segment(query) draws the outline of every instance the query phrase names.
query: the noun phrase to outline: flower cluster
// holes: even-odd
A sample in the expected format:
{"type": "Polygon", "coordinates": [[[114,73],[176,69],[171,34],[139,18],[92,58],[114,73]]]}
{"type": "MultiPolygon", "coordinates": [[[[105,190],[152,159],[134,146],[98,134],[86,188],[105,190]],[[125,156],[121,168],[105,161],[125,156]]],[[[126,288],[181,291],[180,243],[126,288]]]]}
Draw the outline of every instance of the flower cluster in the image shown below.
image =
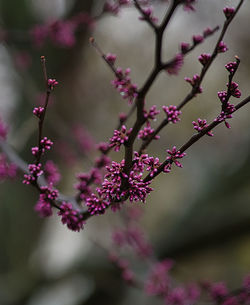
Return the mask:
{"type": "MultiPolygon", "coordinates": [[[[152,135],[153,133],[154,135],[154,130],[151,126],[149,122],[147,122],[145,127],[141,130],[139,131],[138,138],[144,140],[145,140],[149,139],[152,135]]],[[[158,139],[161,137],[159,135],[155,135],[153,139],[157,140],[158,139]]]]}
{"type": "Polygon", "coordinates": [[[155,157],[157,158],[151,157],[149,157],[144,160],[144,164],[146,164],[146,170],[150,172],[150,177],[152,177],[157,173],[158,169],[161,165],[162,164],[159,160],[159,158],[155,157]]]}
{"type": "Polygon", "coordinates": [[[228,19],[232,17],[233,16],[235,12],[235,8],[231,7],[225,7],[223,10],[224,13],[226,18],[228,19]]]}
{"type": "Polygon", "coordinates": [[[61,216],[61,220],[63,224],[66,224],[69,229],[73,231],[77,231],[79,232],[82,228],[83,230],[83,226],[85,223],[82,216],[79,211],[73,209],[72,205],[71,203],[63,202],[60,206],[60,210],[58,213],[59,216],[61,216]]]}
{"type": "MultiPolygon", "coordinates": [[[[237,83],[231,80],[230,81],[227,85],[227,91],[222,91],[218,92],[218,96],[221,102],[221,112],[217,118],[215,118],[215,121],[222,122],[223,120],[227,128],[231,128],[230,124],[225,120],[228,119],[232,118],[232,114],[236,109],[234,105],[230,103],[229,102],[230,97],[232,96],[236,98],[240,98],[241,96],[241,92],[238,87],[237,83]]],[[[230,78],[232,78],[239,64],[239,59],[240,58],[236,57],[237,62],[229,62],[229,63],[225,65],[226,70],[230,73],[230,78]]]]}
{"type": "Polygon", "coordinates": [[[125,125],[124,124],[121,128],[121,130],[115,130],[113,135],[114,136],[110,138],[110,144],[109,146],[114,148],[115,151],[119,151],[120,150],[120,146],[126,142],[127,141],[128,141],[129,136],[132,131],[132,128],[131,128],[128,130],[127,130],[125,125]]]}
{"type": "Polygon", "coordinates": [[[112,65],[114,65],[115,61],[116,61],[117,57],[115,54],[109,53],[105,56],[105,57],[108,62],[112,65]]]}
{"type": "Polygon", "coordinates": [[[188,77],[186,77],[184,78],[186,82],[190,83],[190,85],[194,88],[196,93],[202,93],[202,88],[203,87],[199,86],[200,82],[200,76],[197,74],[195,74],[192,79],[188,77]]]}
{"type": "Polygon", "coordinates": [[[181,115],[181,111],[178,110],[176,106],[172,105],[168,106],[162,106],[162,108],[166,114],[167,116],[168,121],[174,124],[178,122],[179,120],[180,122],[180,120],[179,116],[181,115]]]}
{"type": "Polygon", "coordinates": [[[131,70],[128,68],[123,72],[122,68],[117,68],[116,71],[116,78],[111,83],[118,91],[124,99],[127,99],[130,104],[134,101],[133,100],[137,97],[137,85],[132,83],[131,81],[130,74],[131,70]]]}
{"type": "Polygon", "coordinates": [[[58,197],[58,190],[54,189],[53,188],[51,183],[49,186],[50,187],[41,187],[41,191],[38,202],[36,204],[34,208],[37,213],[38,211],[39,216],[45,218],[43,217],[48,217],[52,215],[53,214],[52,207],[52,202],[56,200],[58,197]]]}
{"type": "Polygon", "coordinates": [[[211,54],[207,53],[205,53],[201,54],[198,58],[199,62],[204,66],[206,66],[208,62],[209,62],[211,58],[211,54]]]}
{"type": "Polygon", "coordinates": [[[238,88],[238,84],[237,83],[232,81],[230,84],[227,84],[228,90],[230,95],[231,95],[236,98],[240,98],[241,96],[241,92],[238,88]]]}
{"type": "Polygon", "coordinates": [[[176,55],[169,65],[167,66],[166,70],[168,73],[168,74],[172,75],[176,75],[178,74],[180,70],[183,65],[183,54],[181,53],[177,54],[176,55]]]}
{"type": "Polygon", "coordinates": [[[103,192],[99,188],[97,189],[98,195],[98,196],[93,193],[86,199],[86,206],[88,207],[88,211],[90,214],[91,215],[97,215],[104,214],[106,209],[109,207],[110,203],[110,202],[102,198],[102,196],[103,192]]]}
{"type": "Polygon", "coordinates": [[[203,42],[204,38],[202,35],[195,35],[192,37],[193,41],[194,46],[195,45],[200,43],[203,42]]]}
{"type": "Polygon", "coordinates": [[[227,70],[231,75],[234,74],[238,66],[237,62],[230,62],[226,64],[225,67],[227,70]]]}
{"type": "Polygon", "coordinates": [[[35,107],[33,111],[33,114],[40,119],[42,116],[44,112],[44,107],[35,107]]]}
{"type": "Polygon", "coordinates": [[[151,21],[155,23],[158,21],[158,18],[153,15],[153,7],[147,7],[142,9],[143,13],[146,16],[140,16],[139,19],[142,20],[146,20],[146,19],[151,21]]]}
{"type": "Polygon", "coordinates": [[[217,48],[217,52],[219,53],[223,53],[227,51],[228,49],[227,45],[222,41],[220,41],[217,48]]]}
{"type": "Polygon", "coordinates": [[[59,84],[57,80],[55,79],[48,79],[48,85],[51,90],[53,90],[55,86],[57,86],[59,84]]]}
{"type": "Polygon", "coordinates": [[[37,164],[30,164],[28,165],[28,169],[30,174],[25,174],[24,177],[23,183],[28,185],[36,181],[38,177],[42,175],[43,174],[42,165],[41,163],[37,164]]]}
{"type": "Polygon", "coordinates": [[[149,109],[148,113],[144,108],[144,118],[147,120],[156,120],[156,116],[161,112],[158,110],[157,111],[156,105],[154,105],[149,109]]]}
{"type": "Polygon", "coordinates": [[[166,161],[168,161],[163,171],[166,173],[169,173],[171,170],[172,163],[173,163],[177,166],[181,168],[184,166],[176,159],[180,159],[182,158],[187,154],[185,153],[180,153],[180,151],[177,151],[176,146],[174,146],[171,151],[168,149],[167,151],[170,156],[167,156],[166,161]]]}
{"type": "Polygon", "coordinates": [[[46,150],[50,150],[53,144],[53,142],[49,139],[46,137],[44,137],[40,142],[40,148],[43,154],[44,153],[45,153],[46,150]]]}
{"type": "MultiPolygon", "coordinates": [[[[208,127],[207,121],[205,119],[203,120],[199,118],[198,118],[197,122],[193,121],[192,123],[194,127],[194,129],[198,131],[199,132],[200,132],[204,129],[208,127]]],[[[212,132],[213,131],[208,131],[206,134],[209,136],[214,136],[212,132]]]]}

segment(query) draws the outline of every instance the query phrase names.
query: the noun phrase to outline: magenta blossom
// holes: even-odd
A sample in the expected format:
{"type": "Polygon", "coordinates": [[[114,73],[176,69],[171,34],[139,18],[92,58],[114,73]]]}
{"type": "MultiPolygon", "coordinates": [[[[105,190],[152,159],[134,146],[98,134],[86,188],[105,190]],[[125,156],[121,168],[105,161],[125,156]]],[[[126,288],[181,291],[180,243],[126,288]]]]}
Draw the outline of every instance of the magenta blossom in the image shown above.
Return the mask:
{"type": "Polygon", "coordinates": [[[115,130],[112,138],[110,138],[110,147],[114,147],[114,149],[116,152],[120,150],[120,146],[126,142],[127,141],[128,141],[129,136],[132,131],[132,128],[131,128],[128,130],[127,130],[125,125],[123,125],[121,129],[122,130],[115,130]]]}
{"type": "MultiPolygon", "coordinates": [[[[193,121],[192,123],[194,127],[194,129],[198,131],[199,132],[200,132],[204,129],[208,127],[207,121],[205,119],[203,120],[199,118],[198,118],[197,122],[193,121]]],[[[206,134],[209,136],[214,136],[212,132],[213,131],[208,131],[206,134]]]]}
{"type": "Polygon", "coordinates": [[[180,53],[178,54],[177,54],[172,62],[168,66],[166,69],[167,73],[171,75],[176,75],[178,74],[180,70],[183,65],[183,55],[184,54],[180,53]]]}
{"type": "MultiPolygon", "coordinates": [[[[141,130],[139,131],[138,138],[143,140],[147,140],[148,139],[153,135],[154,131],[154,130],[151,126],[149,122],[147,122],[146,126],[141,130]]],[[[153,139],[157,140],[161,137],[159,135],[155,135],[153,139]]]]}
{"type": "Polygon", "coordinates": [[[84,222],[83,217],[79,212],[79,211],[73,209],[72,204],[70,203],[63,202],[60,206],[60,210],[58,213],[59,216],[61,216],[61,220],[63,224],[66,224],[69,229],[73,231],[77,231],[79,232],[82,228],[83,230],[83,225],[85,224],[85,220],[84,222]]]}
{"type": "Polygon", "coordinates": [[[171,170],[171,164],[174,163],[175,163],[175,165],[181,168],[184,166],[176,159],[180,159],[182,158],[187,154],[185,153],[180,153],[180,151],[177,151],[176,146],[174,146],[172,150],[172,151],[168,149],[167,151],[170,156],[167,157],[166,160],[169,161],[164,168],[164,172],[169,173],[171,170]]]}
{"type": "Polygon", "coordinates": [[[172,105],[168,106],[162,106],[162,108],[166,114],[167,116],[168,121],[174,124],[178,122],[179,120],[180,122],[180,120],[179,116],[181,115],[181,111],[178,110],[176,106],[172,105]]]}

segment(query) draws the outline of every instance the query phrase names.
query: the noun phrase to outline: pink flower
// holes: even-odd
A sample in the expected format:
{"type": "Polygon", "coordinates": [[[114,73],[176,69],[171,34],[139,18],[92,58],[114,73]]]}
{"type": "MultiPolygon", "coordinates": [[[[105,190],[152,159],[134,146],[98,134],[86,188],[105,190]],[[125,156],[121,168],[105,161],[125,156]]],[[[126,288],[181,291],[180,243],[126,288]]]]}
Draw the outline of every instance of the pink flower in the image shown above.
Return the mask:
{"type": "Polygon", "coordinates": [[[44,137],[40,142],[41,150],[43,154],[46,150],[50,150],[53,144],[53,142],[49,139],[46,137],[44,137]]]}
{"type": "Polygon", "coordinates": [[[73,209],[72,204],[70,203],[63,202],[60,206],[60,210],[58,213],[59,216],[61,216],[61,220],[63,224],[66,224],[69,229],[73,231],[77,231],[79,232],[82,228],[83,230],[83,225],[85,224],[85,220],[84,222],[83,217],[79,212],[79,211],[73,209]]]}
{"type": "Polygon", "coordinates": [[[186,54],[188,51],[190,47],[190,44],[188,43],[182,42],[180,46],[180,47],[182,54],[186,54]]]}
{"type": "Polygon", "coordinates": [[[33,111],[33,114],[36,116],[40,119],[42,116],[44,112],[44,107],[35,107],[33,111]]]}
{"type": "Polygon", "coordinates": [[[223,53],[227,51],[228,49],[227,45],[222,41],[220,41],[220,42],[217,49],[218,53],[223,53]]]}
{"type": "MultiPolygon", "coordinates": [[[[241,96],[241,92],[238,88],[238,84],[237,83],[232,81],[230,85],[230,89],[229,91],[232,96],[236,98],[240,98],[241,96]]],[[[229,85],[230,84],[227,84],[227,88],[229,85]]]]}
{"type": "Polygon", "coordinates": [[[171,63],[166,69],[167,72],[171,75],[177,75],[179,72],[183,64],[183,54],[180,53],[176,55],[174,59],[171,63]]]}
{"type": "Polygon", "coordinates": [[[201,43],[204,39],[202,35],[195,35],[192,37],[194,45],[201,43]]]}
{"type": "Polygon", "coordinates": [[[114,149],[116,152],[120,150],[120,146],[126,142],[127,141],[128,141],[129,136],[132,131],[132,128],[131,128],[128,130],[127,130],[125,125],[123,125],[121,129],[122,130],[115,130],[112,138],[110,138],[110,147],[114,147],[114,149]]]}
{"type": "Polygon", "coordinates": [[[111,82],[115,89],[116,88],[123,98],[123,99],[127,99],[130,104],[134,101],[133,100],[137,97],[137,85],[131,82],[130,73],[131,69],[127,68],[124,73],[123,70],[121,68],[117,68],[116,71],[116,79],[111,82]]]}
{"type": "Polygon", "coordinates": [[[36,204],[34,208],[37,213],[38,211],[39,216],[45,218],[43,217],[48,217],[52,215],[53,213],[52,209],[51,202],[57,199],[58,195],[58,190],[52,188],[52,184],[51,183],[49,187],[41,187],[41,191],[38,202],[36,204]]]}
{"type": "Polygon", "coordinates": [[[159,166],[160,168],[161,163],[159,162],[159,158],[149,157],[150,158],[146,158],[148,159],[143,162],[147,165],[146,170],[149,171],[150,171],[150,176],[153,177],[155,173],[157,173],[159,166]]]}
{"type": "Polygon", "coordinates": [[[96,195],[92,193],[86,200],[86,205],[88,208],[88,212],[92,215],[97,215],[104,214],[106,209],[109,207],[110,203],[110,202],[101,198],[101,193],[99,190],[99,196],[96,195]]]}
{"type": "Polygon", "coordinates": [[[179,116],[181,115],[181,111],[178,110],[176,106],[172,105],[168,106],[162,106],[162,108],[167,115],[167,117],[168,121],[174,124],[178,122],[179,120],[180,122],[180,120],[179,116]]]}
{"type": "Polygon", "coordinates": [[[217,93],[219,98],[222,103],[228,102],[227,101],[227,92],[225,91],[221,91],[217,93]]]}
{"type": "MultiPolygon", "coordinates": [[[[199,118],[198,118],[197,122],[193,121],[192,123],[194,127],[194,129],[198,131],[199,132],[200,132],[204,129],[208,127],[207,121],[205,119],[203,120],[199,118]]],[[[213,136],[213,135],[212,131],[210,131],[206,133],[208,136],[213,136]]]]}
{"type": "MultiPolygon", "coordinates": [[[[141,130],[139,131],[138,136],[139,139],[145,140],[149,139],[154,132],[154,131],[153,127],[152,129],[149,122],[147,122],[146,127],[145,127],[141,130]]],[[[155,135],[154,138],[156,140],[160,138],[160,136],[159,135],[155,135]]]]}
{"type": "Polygon", "coordinates": [[[145,109],[144,112],[144,118],[147,120],[151,119],[152,120],[156,120],[156,116],[160,113],[160,111],[156,109],[156,105],[154,105],[149,109],[148,113],[145,109]]]}
{"type": "Polygon", "coordinates": [[[235,71],[238,65],[237,62],[230,62],[226,64],[225,67],[231,75],[232,74],[235,72],[235,71]]]}
{"type": "Polygon", "coordinates": [[[139,18],[140,20],[144,20],[148,19],[152,21],[153,22],[157,22],[158,20],[158,18],[153,15],[153,7],[147,7],[142,9],[144,14],[147,16],[143,17],[145,16],[140,16],[139,18]]]}
{"type": "Polygon", "coordinates": [[[48,86],[49,86],[51,90],[55,88],[54,87],[58,85],[58,81],[57,83],[56,79],[48,79],[48,86]]]}
{"type": "Polygon", "coordinates": [[[187,154],[185,153],[180,153],[180,151],[177,151],[176,147],[175,145],[172,149],[172,152],[171,150],[167,150],[168,154],[170,154],[171,155],[167,157],[166,160],[169,161],[167,165],[164,168],[164,172],[169,173],[171,170],[171,164],[174,163],[175,163],[175,165],[181,168],[184,166],[176,159],[180,159],[182,158],[187,154]]]}
{"type": "Polygon", "coordinates": [[[200,76],[197,74],[195,74],[192,79],[188,77],[186,77],[184,78],[186,82],[190,83],[190,85],[194,88],[196,88],[196,93],[202,93],[202,88],[203,87],[199,86],[200,80],[200,76]]]}
{"type": "Polygon", "coordinates": [[[108,53],[105,57],[108,62],[112,65],[114,65],[117,58],[118,57],[114,54],[110,53],[108,53]]]}
{"type": "Polygon", "coordinates": [[[146,198],[153,189],[150,186],[149,188],[150,181],[146,182],[144,182],[142,178],[142,174],[136,174],[132,171],[131,170],[130,175],[128,180],[129,186],[127,193],[129,194],[129,199],[131,202],[136,201],[134,202],[141,201],[145,204],[146,198]]]}
{"type": "Polygon", "coordinates": [[[231,7],[225,7],[224,9],[223,7],[223,11],[225,15],[226,19],[228,19],[232,17],[233,16],[235,12],[235,8],[231,7]]]}
{"type": "Polygon", "coordinates": [[[205,53],[201,54],[198,58],[199,62],[204,66],[209,62],[211,58],[211,54],[207,53],[205,53]]]}

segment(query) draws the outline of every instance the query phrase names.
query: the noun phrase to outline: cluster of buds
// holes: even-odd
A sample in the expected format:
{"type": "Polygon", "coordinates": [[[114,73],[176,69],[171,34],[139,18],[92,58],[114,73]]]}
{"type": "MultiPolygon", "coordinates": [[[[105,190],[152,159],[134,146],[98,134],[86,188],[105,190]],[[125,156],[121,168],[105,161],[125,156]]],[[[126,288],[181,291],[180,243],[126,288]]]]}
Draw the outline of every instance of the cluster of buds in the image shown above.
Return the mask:
{"type": "Polygon", "coordinates": [[[173,163],[178,167],[182,168],[184,166],[177,160],[182,158],[187,154],[185,153],[181,153],[179,150],[178,152],[176,146],[174,146],[171,151],[168,149],[167,151],[170,156],[167,156],[166,161],[168,161],[163,171],[166,173],[169,173],[171,171],[172,163],[173,163]]]}
{"type": "Polygon", "coordinates": [[[200,82],[200,76],[197,74],[195,74],[192,79],[188,77],[186,77],[184,78],[186,82],[190,83],[190,85],[194,88],[196,93],[202,93],[202,88],[203,87],[199,86],[200,82]]]}
{"type": "Polygon", "coordinates": [[[123,98],[123,99],[127,99],[130,104],[132,103],[137,96],[137,85],[132,83],[131,81],[130,74],[131,70],[128,68],[123,72],[122,68],[117,68],[116,71],[116,79],[111,82],[114,87],[115,88],[116,88],[123,98]]]}
{"type": "Polygon", "coordinates": [[[121,128],[121,130],[115,130],[114,133],[113,137],[110,138],[110,147],[114,147],[114,149],[116,152],[120,150],[120,146],[126,142],[128,140],[130,133],[131,135],[132,129],[131,127],[129,130],[127,130],[125,125],[124,124],[121,128]]]}
{"type": "Polygon", "coordinates": [[[179,120],[180,122],[180,120],[179,116],[181,115],[181,111],[178,110],[176,106],[172,105],[168,106],[162,106],[162,108],[166,114],[167,116],[168,121],[174,124],[176,124],[179,120]]]}
{"type": "MultiPolygon", "coordinates": [[[[199,118],[198,118],[197,122],[193,121],[192,123],[194,127],[194,129],[198,131],[199,132],[200,132],[204,129],[208,127],[207,121],[204,118],[203,120],[199,118]]],[[[212,132],[213,131],[208,131],[206,134],[209,136],[214,136],[212,132]]]]}

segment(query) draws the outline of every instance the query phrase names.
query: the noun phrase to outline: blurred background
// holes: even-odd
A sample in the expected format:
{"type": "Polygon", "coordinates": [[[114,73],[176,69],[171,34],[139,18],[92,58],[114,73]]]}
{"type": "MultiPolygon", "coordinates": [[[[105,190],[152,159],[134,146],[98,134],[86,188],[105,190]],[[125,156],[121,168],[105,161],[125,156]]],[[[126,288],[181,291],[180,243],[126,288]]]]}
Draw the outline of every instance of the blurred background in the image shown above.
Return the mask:
{"type": "MultiPolygon", "coordinates": [[[[58,188],[70,196],[74,196],[75,173],[89,170],[94,157],[98,156],[94,145],[110,138],[118,121],[118,113],[128,111],[130,107],[112,87],[110,83],[114,76],[102,59],[89,44],[89,37],[93,35],[103,51],[117,54],[117,64],[123,68],[131,67],[131,79],[141,87],[152,67],[154,47],[154,35],[146,23],[138,20],[139,14],[133,7],[123,9],[118,16],[102,13],[103,1],[82,0],[0,0],[0,116],[9,126],[8,142],[27,163],[31,159],[30,148],[37,141],[37,122],[32,113],[32,108],[43,100],[44,85],[40,62],[40,55],[46,55],[49,77],[58,79],[60,85],[54,92],[46,119],[45,132],[55,143],[55,147],[48,155],[58,166],[63,177],[58,188]],[[40,25],[53,23],[56,28],[54,37],[45,40],[40,25]],[[79,25],[77,29],[72,28],[72,24],[64,25],[62,34],[59,20],[77,20],[79,25]],[[89,16],[100,16],[94,23],[89,16]]],[[[177,262],[173,272],[178,281],[194,281],[202,279],[217,281],[226,280],[231,289],[241,286],[242,277],[250,271],[250,146],[249,105],[235,114],[229,130],[222,124],[214,131],[215,137],[205,137],[189,149],[183,163],[184,169],[175,168],[169,175],[158,176],[153,183],[154,192],[148,198],[141,223],[159,258],[171,257],[177,262]]],[[[60,219],[55,215],[48,219],[40,219],[33,208],[38,196],[36,190],[23,185],[21,174],[15,181],[0,181],[0,304],[7,305],[25,304],[29,305],[132,304],[162,304],[159,300],[147,297],[141,291],[126,285],[108,259],[108,251],[112,232],[122,224],[121,215],[108,212],[103,216],[91,218],[81,233],[71,232],[60,223],[60,219]]],[[[226,89],[227,75],[224,65],[238,55],[242,61],[234,80],[241,85],[242,99],[250,94],[249,84],[250,62],[249,55],[250,41],[248,31],[249,24],[250,4],[246,1],[232,24],[224,40],[230,49],[227,53],[219,55],[206,77],[202,86],[205,93],[193,99],[183,110],[180,123],[169,126],[161,132],[161,138],[150,146],[148,153],[164,160],[167,149],[175,145],[179,148],[194,132],[191,122],[199,117],[212,122],[221,107],[216,93],[226,89]]],[[[180,41],[191,42],[193,35],[201,34],[205,28],[223,24],[224,18],[222,10],[225,5],[236,6],[238,1],[199,0],[196,6],[196,13],[189,13],[179,8],[168,28],[164,41],[164,56],[167,60],[177,53],[180,41]]],[[[218,32],[185,57],[184,65],[178,76],[170,76],[165,73],[160,74],[149,93],[146,102],[148,106],[156,105],[159,110],[163,105],[177,105],[191,89],[183,78],[200,72],[201,66],[197,59],[198,54],[212,52],[218,32]]],[[[155,1],[155,14],[159,19],[163,17],[166,3],[155,1]]],[[[113,159],[119,161],[122,157],[122,153],[110,153],[113,159]]],[[[137,269],[143,276],[146,266],[137,269]]],[[[125,125],[132,126],[134,116],[125,125]]],[[[159,121],[164,117],[161,112],[159,121]]]]}

